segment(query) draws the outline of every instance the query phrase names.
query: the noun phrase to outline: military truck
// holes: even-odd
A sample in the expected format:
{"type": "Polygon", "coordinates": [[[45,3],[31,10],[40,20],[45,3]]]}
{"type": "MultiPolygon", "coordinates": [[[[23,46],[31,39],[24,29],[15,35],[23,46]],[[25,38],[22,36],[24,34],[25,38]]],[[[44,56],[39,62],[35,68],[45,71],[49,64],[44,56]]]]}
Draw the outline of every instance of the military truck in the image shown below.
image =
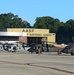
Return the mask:
{"type": "MultiPolygon", "coordinates": [[[[31,47],[27,50],[32,53],[36,52],[37,55],[38,53],[38,47],[41,47],[42,48],[42,44],[37,44],[33,43],[27,46],[31,47]]],[[[40,54],[41,52],[42,54],[42,49],[41,50],[40,54]]]]}
{"type": "Polygon", "coordinates": [[[72,43],[70,44],[61,50],[62,53],[67,53],[65,54],[71,53],[69,54],[74,55],[74,43],[72,43]]]}

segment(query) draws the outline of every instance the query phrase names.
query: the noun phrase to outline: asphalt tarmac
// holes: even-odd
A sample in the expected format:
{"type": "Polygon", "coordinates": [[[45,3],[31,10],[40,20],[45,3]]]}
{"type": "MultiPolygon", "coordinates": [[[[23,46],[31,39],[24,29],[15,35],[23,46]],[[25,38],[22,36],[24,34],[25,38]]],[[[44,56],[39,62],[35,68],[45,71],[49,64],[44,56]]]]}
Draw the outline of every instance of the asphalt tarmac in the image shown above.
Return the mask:
{"type": "Polygon", "coordinates": [[[64,54],[58,55],[58,53],[56,52],[43,52],[43,53],[39,55],[34,53],[32,54],[26,51],[23,52],[23,51],[12,53],[13,52],[0,51],[0,75],[74,75],[74,56],[72,56],[69,54],[64,54]]]}

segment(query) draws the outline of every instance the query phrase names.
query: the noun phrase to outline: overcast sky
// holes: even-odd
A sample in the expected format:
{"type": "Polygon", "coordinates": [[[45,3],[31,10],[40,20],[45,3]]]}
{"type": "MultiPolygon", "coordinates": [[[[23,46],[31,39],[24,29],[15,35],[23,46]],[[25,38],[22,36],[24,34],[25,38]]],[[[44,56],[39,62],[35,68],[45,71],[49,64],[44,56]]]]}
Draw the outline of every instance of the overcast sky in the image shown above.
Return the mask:
{"type": "Polygon", "coordinates": [[[74,19],[74,0],[0,0],[0,14],[12,12],[11,13],[15,14],[13,15],[17,15],[21,18],[23,19],[21,20],[25,20],[28,21],[32,26],[35,22],[36,17],[49,16],[54,17],[52,18],[57,18],[61,21],[65,22],[70,19],[74,19]]]}

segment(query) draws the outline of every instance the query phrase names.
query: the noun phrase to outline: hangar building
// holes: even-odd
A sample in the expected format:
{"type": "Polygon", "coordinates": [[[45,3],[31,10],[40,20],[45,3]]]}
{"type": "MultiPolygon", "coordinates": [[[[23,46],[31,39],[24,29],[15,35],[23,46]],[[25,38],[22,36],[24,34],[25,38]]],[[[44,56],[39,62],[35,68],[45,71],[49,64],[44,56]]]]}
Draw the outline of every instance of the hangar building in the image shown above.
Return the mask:
{"type": "Polygon", "coordinates": [[[54,33],[50,33],[49,29],[42,29],[28,28],[7,28],[6,30],[2,31],[0,31],[0,41],[18,41],[24,43],[30,44],[31,43],[38,43],[36,44],[49,43],[47,44],[51,43],[55,43],[56,39],[56,34],[54,33]]]}

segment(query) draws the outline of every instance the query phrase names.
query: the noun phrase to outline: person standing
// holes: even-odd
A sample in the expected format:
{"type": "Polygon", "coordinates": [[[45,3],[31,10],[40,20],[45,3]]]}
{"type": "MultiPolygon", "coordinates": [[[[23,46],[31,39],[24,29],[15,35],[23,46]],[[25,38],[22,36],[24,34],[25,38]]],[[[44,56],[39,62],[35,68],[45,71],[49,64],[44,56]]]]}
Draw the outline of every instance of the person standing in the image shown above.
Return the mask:
{"type": "Polygon", "coordinates": [[[42,52],[42,50],[40,46],[38,48],[38,54],[40,55],[42,52]]]}
{"type": "Polygon", "coordinates": [[[47,51],[45,52],[49,52],[48,44],[46,44],[46,49],[47,51]]]}

